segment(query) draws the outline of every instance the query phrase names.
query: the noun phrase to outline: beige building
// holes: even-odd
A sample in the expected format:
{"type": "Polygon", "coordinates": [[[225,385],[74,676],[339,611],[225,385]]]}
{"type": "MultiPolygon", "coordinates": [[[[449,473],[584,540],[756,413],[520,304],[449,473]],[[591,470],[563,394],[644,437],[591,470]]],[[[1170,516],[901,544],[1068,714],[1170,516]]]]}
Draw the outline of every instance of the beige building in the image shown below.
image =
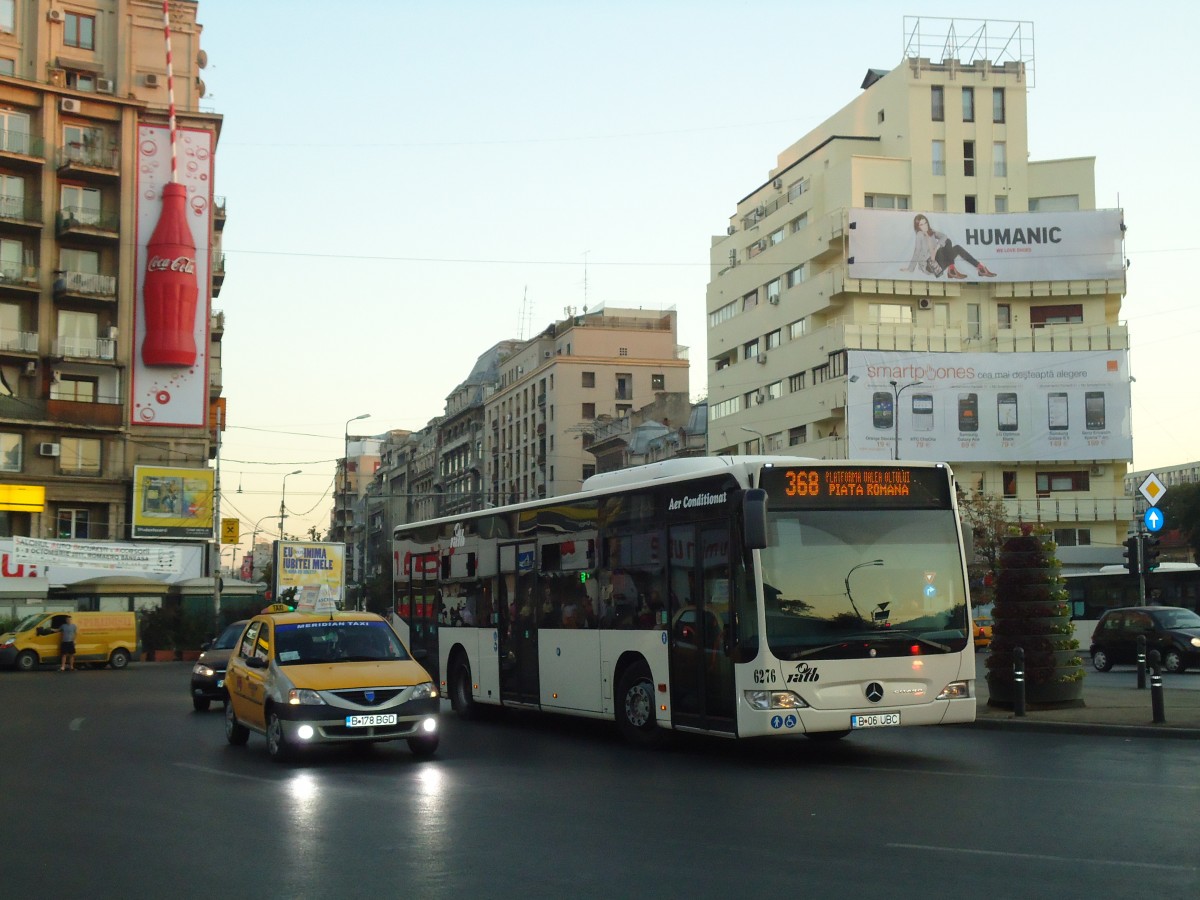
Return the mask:
{"type": "MultiPolygon", "coordinates": [[[[961,455],[951,445],[953,409],[943,410],[947,441],[922,443],[912,430],[925,427],[909,401],[926,400],[920,377],[884,377],[875,393],[878,437],[871,436],[871,409],[858,394],[856,360],[952,353],[978,367],[1002,369],[1021,354],[1047,353],[1046,366],[1087,354],[1126,367],[1129,334],[1119,317],[1126,287],[1121,258],[1104,277],[1015,281],[957,259],[963,273],[901,274],[910,261],[918,211],[935,224],[954,215],[997,215],[1096,211],[1094,158],[1029,161],[1026,115],[1028,59],[942,60],[913,56],[891,71],[869,70],[856,99],[780,154],[765,180],[739,201],[725,235],[713,238],[707,304],[710,453],[768,452],[841,459],[862,446],[876,446],[879,458],[940,458],[951,462],[964,488],[1002,497],[1010,519],[1049,525],[1063,547],[1092,544],[1120,545],[1133,509],[1121,483],[1131,457],[1127,384],[1110,385],[1105,455],[1088,447],[1080,408],[1074,413],[1071,449],[1046,432],[1046,400],[1038,395],[1040,413],[1026,408],[1019,425],[1020,443],[993,432],[1019,426],[997,422],[996,400],[989,394],[961,394],[958,429],[979,429],[963,436],[961,455]],[[909,235],[882,277],[851,277],[855,225],[879,210],[906,211],[892,219],[909,235]],[[999,450],[988,457],[983,432],[990,429],[999,450]]],[[[1104,222],[1119,223],[1119,212],[1112,210],[1104,222]]]]}
{"type": "Polygon", "coordinates": [[[598,424],[628,415],[662,392],[688,392],[690,362],[677,342],[676,311],[600,308],[561,320],[518,348],[500,364],[498,385],[485,402],[485,485],[489,486],[489,503],[515,502],[576,492],[585,478],[595,473],[595,457],[588,452],[598,424]]]}
{"type": "MultiPolygon", "coordinates": [[[[213,204],[202,251],[212,265],[197,273],[201,313],[208,321],[208,383],[193,387],[192,427],[151,424],[132,394],[137,363],[134,345],[138,272],[139,129],[169,123],[162,4],[148,0],[81,0],[69,3],[38,1],[0,4],[0,461],[0,482],[45,488],[44,510],[0,513],[0,535],[122,540],[130,537],[132,474],[136,464],[207,468],[216,447],[213,410],[221,404],[220,342],[225,318],[207,303],[219,294],[225,268],[219,242],[225,219],[223,198],[200,198],[213,204]]],[[[206,135],[201,145],[216,149],[222,117],[200,108],[206,90],[200,76],[207,62],[194,2],[171,3],[174,92],[179,127],[206,135]]]]}

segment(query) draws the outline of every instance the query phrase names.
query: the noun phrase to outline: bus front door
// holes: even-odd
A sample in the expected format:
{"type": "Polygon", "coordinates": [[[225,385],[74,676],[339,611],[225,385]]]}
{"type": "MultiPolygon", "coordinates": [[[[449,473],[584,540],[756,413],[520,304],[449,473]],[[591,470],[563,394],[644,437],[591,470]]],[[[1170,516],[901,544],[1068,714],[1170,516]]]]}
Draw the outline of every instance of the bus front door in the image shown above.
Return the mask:
{"type": "Polygon", "coordinates": [[[735,695],[733,665],[730,653],[730,624],[732,620],[731,545],[730,529],[727,523],[673,526],[669,533],[670,559],[670,668],[673,721],[678,725],[725,733],[735,733],[735,695]]]}
{"type": "Polygon", "coordinates": [[[497,595],[499,618],[498,641],[501,701],[534,705],[539,701],[538,644],[535,593],[535,543],[500,544],[497,595]]]}
{"type": "Polygon", "coordinates": [[[408,642],[410,649],[421,664],[431,676],[435,684],[439,684],[438,622],[439,588],[436,568],[431,572],[415,573],[410,583],[409,630],[408,642]]]}

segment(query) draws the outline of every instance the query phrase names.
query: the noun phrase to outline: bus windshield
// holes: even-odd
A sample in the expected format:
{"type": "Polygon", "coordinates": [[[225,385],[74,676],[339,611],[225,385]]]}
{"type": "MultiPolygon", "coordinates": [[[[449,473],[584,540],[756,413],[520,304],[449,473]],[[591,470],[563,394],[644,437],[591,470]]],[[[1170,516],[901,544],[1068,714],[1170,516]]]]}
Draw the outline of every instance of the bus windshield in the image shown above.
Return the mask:
{"type": "Polygon", "coordinates": [[[964,580],[954,511],[946,509],[794,510],[773,510],[768,517],[768,546],[760,555],[766,614],[766,643],[777,658],[785,660],[855,658],[961,652],[969,634],[964,580]]]}

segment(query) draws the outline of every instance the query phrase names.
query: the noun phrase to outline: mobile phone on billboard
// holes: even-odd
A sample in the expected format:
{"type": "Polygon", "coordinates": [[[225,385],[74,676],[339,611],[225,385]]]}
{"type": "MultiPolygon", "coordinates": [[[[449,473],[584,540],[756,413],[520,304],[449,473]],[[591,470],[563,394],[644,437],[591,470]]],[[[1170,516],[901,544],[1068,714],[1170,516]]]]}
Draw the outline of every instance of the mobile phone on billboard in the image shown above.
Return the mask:
{"type": "Polygon", "coordinates": [[[1101,391],[1090,391],[1085,393],[1085,424],[1087,430],[1102,430],[1106,427],[1105,418],[1105,394],[1101,391]]]}
{"type": "Polygon", "coordinates": [[[932,394],[921,393],[912,395],[912,427],[915,432],[931,432],[934,427],[934,399],[932,394]]]}
{"type": "Polygon", "coordinates": [[[973,393],[960,393],[958,399],[958,423],[960,432],[976,432],[978,428],[978,394],[973,393]]]}
{"type": "Polygon", "coordinates": [[[872,410],[873,424],[876,429],[891,430],[894,422],[893,395],[887,392],[874,392],[872,410]]]}
{"type": "Polygon", "coordinates": [[[1068,395],[1064,392],[1051,392],[1048,396],[1048,426],[1050,431],[1063,431],[1068,430],[1068,395]]]}
{"type": "Polygon", "coordinates": [[[1010,432],[1018,430],[1018,401],[1016,392],[1002,392],[998,394],[997,401],[998,430],[1002,432],[1010,432]]]}

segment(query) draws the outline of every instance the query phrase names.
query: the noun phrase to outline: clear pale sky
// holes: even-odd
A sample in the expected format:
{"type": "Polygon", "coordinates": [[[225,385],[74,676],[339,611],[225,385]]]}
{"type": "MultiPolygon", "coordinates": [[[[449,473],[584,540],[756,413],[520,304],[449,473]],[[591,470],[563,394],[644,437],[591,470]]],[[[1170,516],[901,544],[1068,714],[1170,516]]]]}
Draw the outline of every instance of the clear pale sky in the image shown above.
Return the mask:
{"type": "Polygon", "coordinates": [[[705,294],[710,236],[723,233],[737,200],[762,183],[781,151],[857,96],[867,68],[892,68],[902,61],[905,17],[1002,17],[1034,23],[1036,63],[1029,103],[1032,159],[1096,156],[1097,206],[1125,209],[1129,286],[1120,317],[1131,329],[1135,469],[1153,468],[1200,459],[1200,419],[1186,366],[1198,353],[1200,236],[1194,156],[1200,137],[1195,111],[1195,42],[1200,14],[1191,2],[983,3],[636,2],[363,0],[333,5],[305,0],[201,0],[197,10],[208,58],[206,106],[226,117],[216,160],[215,192],[227,198],[226,281],[215,307],[227,315],[223,354],[229,424],[221,451],[222,516],[241,516],[246,550],[253,526],[276,537],[283,475],[287,477],[288,534],[328,528],[336,460],[342,456],[345,420],[369,412],[351,434],[424,427],[482,352],[501,339],[530,337],[572,307],[623,306],[678,309],[681,343],[690,347],[692,396],[706,395],[705,294]]]}

